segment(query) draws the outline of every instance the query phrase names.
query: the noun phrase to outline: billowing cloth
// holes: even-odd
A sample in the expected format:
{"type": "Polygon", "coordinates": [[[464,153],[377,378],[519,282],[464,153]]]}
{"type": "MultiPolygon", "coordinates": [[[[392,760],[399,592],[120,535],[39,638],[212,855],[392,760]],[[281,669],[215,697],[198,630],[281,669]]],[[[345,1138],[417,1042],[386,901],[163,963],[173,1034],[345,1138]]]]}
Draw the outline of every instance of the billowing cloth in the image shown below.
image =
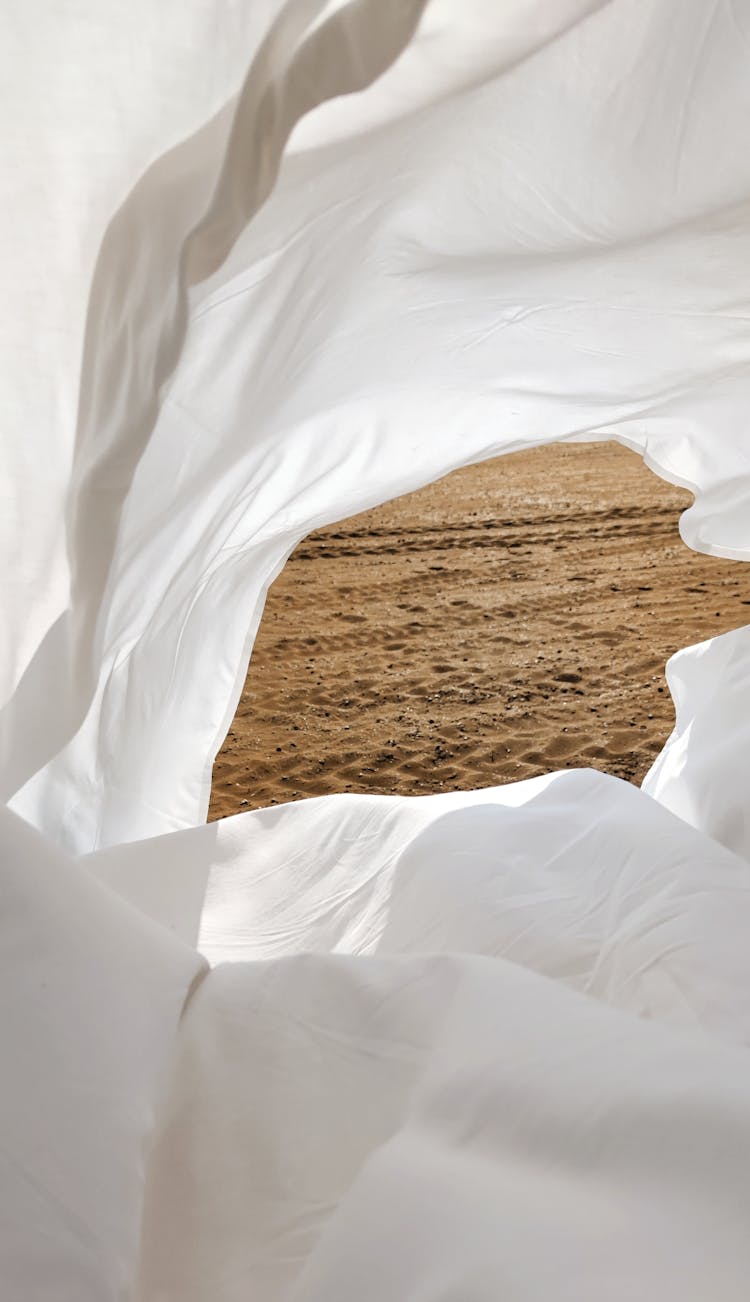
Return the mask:
{"type": "Polygon", "coordinates": [[[750,860],[750,808],[746,762],[747,751],[747,712],[750,701],[750,628],[746,627],[677,653],[667,664],[667,679],[676,709],[676,728],[644,780],[643,789],[691,825],[703,829],[720,842],[750,860]]]}
{"type": "Polygon", "coordinates": [[[394,959],[295,956],[272,964],[221,965],[201,987],[184,1020],[168,1109],[154,1158],[147,1200],[139,1298],[334,1299],[562,1298],[567,1302],[672,1297],[739,1302],[746,1294],[750,1263],[746,1216],[750,1139],[748,1054],[605,1008],[511,962],[460,955],[394,959]]]}
{"type": "MultiPolygon", "coordinates": [[[[750,259],[746,206],[750,189],[750,153],[734,146],[735,125],[750,118],[742,8],[687,0],[546,3],[429,5],[415,43],[362,101],[341,98],[300,125],[269,197],[284,141],[299,116],[317,101],[371,81],[407,41],[423,7],[414,1],[325,6],[299,0],[282,11],[264,39],[258,15],[248,21],[249,72],[237,98],[220,107],[215,89],[224,62],[228,93],[238,84],[239,12],[217,9],[209,86],[189,75],[209,39],[196,5],[195,31],[174,13],[174,56],[155,46],[140,75],[160,85],[152,59],[177,60],[168,85],[176,103],[162,121],[153,90],[130,126],[131,72],[116,36],[77,24],[93,104],[90,150],[121,156],[109,193],[119,208],[104,234],[91,292],[67,514],[73,604],[50,627],[4,711],[5,794],[18,812],[76,853],[197,824],[206,816],[212,760],[234,713],[268,584],[306,530],[414,488],[460,464],[552,438],[615,437],[642,451],[651,466],[698,492],[681,528],[690,545],[742,558],[750,550],[748,411],[750,326],[740,271],[750,259]],[[122,151],[109,119],[130,135],[148,110],[152,148],[122,151]]],[[[40,413],[39,456],[52,467],[66,436],[63,404],[40,413]]],[[[75,121],[48,132],[65,166],[68,135],[81,129],[79,96],[75,121]]],[[[27,588],[9,593],[11,626],[23,620],[27,588]]],[[[101,184],[101,168],[77,175],[82,197],[101,184]]],[[[93,270],[88,245],[70,297],[93,270]]],[[[41,188],[55,176],[34,159],[41,188]]],[[[59,69],[59,48],[51,42],[45,57],[59,69]]],[[[22,426],[8,444],[26,447],[22,426]]]]}
{"type": "Polygon", "coordinates": [[[3,901],[0,929],[3,976],[0,1010],[3,1049],[0,1166],[0,1276],[5,1297],[94,1299],[128,1296],[138,1252],[146,1149],[163,1096],[180,1014],[190,990],[206,967],[198,954],[119,900],[79,866],[5,809],[1,812],[3,901]]]}
{"type": "Polygon", "coordinates": [[[211,765],[235,709],[268,586],[306,531],[420,486],[458,466],[550,439],[616,439],[638,450],[656,472],[696,493],[679,529],[690,547],[750,560],[750,294],[750,157],[740,134],[750,115],[750,10],[744,0],[297,0],[219,0],[168,7],[46,0],[33,10],[15,5],[3,48],[9,199],[1,206],[3,463],[0,766],[3,800],[2,1041],[6,1063],[0,1148],[0,1278],[9,1297],[198,1302],[373,1299],[744,1299],[750,1289],[750,915],[746,793],[748,628],[679,653],[669,665],[677,727],[640,791],[584,769],[486,791],[421,798],[329,797],[205,824],[211,765]]]}

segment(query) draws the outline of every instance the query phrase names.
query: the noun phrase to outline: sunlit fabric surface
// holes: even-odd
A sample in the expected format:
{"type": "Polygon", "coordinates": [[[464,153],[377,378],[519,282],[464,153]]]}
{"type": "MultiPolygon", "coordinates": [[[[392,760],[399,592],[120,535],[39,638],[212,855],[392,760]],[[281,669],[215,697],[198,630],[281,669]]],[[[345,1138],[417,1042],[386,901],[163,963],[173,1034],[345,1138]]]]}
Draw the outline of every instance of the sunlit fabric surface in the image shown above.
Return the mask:
{"type": "Polygon", "coordinates": [[[234,712],[268,586],[306,531],[420,486],[457,466],[547,440],[618,438],[697,498],[679,525],[687,545],[743,562],[750,559],[750,152],[742,146],[750,109],[750,6],[743,0],[427,0],[219,0],[175,6],[43,0],[10,8],[0,55],[6,99],[1,235],[2,442],[0,728],[4,1084],[0,1152],[0,1277],[9,1298],[202,1302],[379,1299],[744,1300],[750,1290],[750,836],[746,797],[750,629],[680,652],[669,665],[677,728],[640,790],[584,769],[479,792],[415,799],[333,796],[205,824],[211,766],[234,712]]]}

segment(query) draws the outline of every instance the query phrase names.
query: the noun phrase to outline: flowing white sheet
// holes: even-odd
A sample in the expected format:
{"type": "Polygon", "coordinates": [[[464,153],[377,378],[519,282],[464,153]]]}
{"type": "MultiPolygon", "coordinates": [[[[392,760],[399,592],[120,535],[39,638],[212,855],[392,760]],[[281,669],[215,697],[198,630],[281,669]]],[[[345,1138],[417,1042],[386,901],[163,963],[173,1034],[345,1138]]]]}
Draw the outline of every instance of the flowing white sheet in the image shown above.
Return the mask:
{"type": "Polygon", "coordinates": [[[140,1299],[351,1299],[564,1299],[569,1302],[720,1298],[732,1302],[746,1298],[750,1261],[746,1214],[750,1149],[748,1054],[701,1037],[627,1016],[509,962],[463,954],[397,959],[298,956],[269,964],[221,965],[201,987],[183,1022],[172,1091],[147,1194],[140,1299]]]}
{"type": "Polygon", "coordinates": [[[702,829],[722,843],[750,860],[750,807],[747,757],[750,750],[748,711],[750,704],[750,628],[746,627],[677,653],[667,664],[667,680],[676,708],[676,728],[644,780],[643,789],[691,825],[702,829]]]}
{"type": "Polygon", "coordinates": [[[234,710],[268,585],[305,531],[425,483],[455,466],[550,439],[618,438],[697,495],[680,528],[691,547],[750,560],[750,293],[750,157],[741,140],[750,112],[750,9],[744,0],[522,0],[500,7],[483,0],[215,0],[172,8],[48,0],[35,11],[16,6],[0,58],[8,95],[6,173],[15,192],[0,210],[3,299],[3,659],[0,674],[4,868],[0,1276],[9,1297],[201,1302],[326,1298],[737,1299],[748,1297],[750,1164],[747,752],[748,629],[680,653],[669,666],[678,726],[641,791],[584,770],[484,792],[416,800],[333,797],[203,825],[212,760],[234,710]]]}
{"type": "MultiPolygon", "coordinates": [[[[340,7],[304,37],[315,5],[292,5],[257,54],[240,99],[154,166],[123,204],[103,241],[90,309],[70,514],[75,601],[6,712],[7,796],[28,776],[12,807],[77,853],[194,824],[206,814],[212,760],[234,711],[268,584],[299,537],[313,527],[417,486],[457,465],[549,438],[615,436],[638,448],[659,471],[699,491],[681,526],[690,545],[739,557],[748,555],[750,317],[740,270],[749,260],[750,155],[733,142],[737,123],[750,119],[750,84],[737,7],[694,0],[614,0],[590,13],[590,4],[510,7],[499,23],[494,74],[483,56],[475,85],[461,63],[443,98],[434,94],[452,39],[477,12],[492,31],[485,5],[439,6],[404,70],[412,99],[384,123],[377,102],[372,129],[360,104],[357,134],[334,140],[334,123],[290,151],[269,202],[245,225],[271,188],[279,152],[296,118],[318,99],[373,78],[408,38],[421,6],[394,2],[340,7]],[[550,13],[573,25],[551,40],[550,13]],[[44,685],[55,677],[64,688],[51,699],[44,685]]],[[[342,98],[327,111],[346,124],[350,100],[342,98]]]]}
{"type": "Polygon", "coordinates": [[[2,1059],[0,1145],[0,1277],[3,1298],[67,1298],[91,1302],[128,1297],[139,1246],[145,1152],[163,1096],[179,1018],[190,988],[206,966],[195,951],[177,941],[93,880],[90,875],[8,811],[1,810],[3,909],[0,919],[2,1059]]]}

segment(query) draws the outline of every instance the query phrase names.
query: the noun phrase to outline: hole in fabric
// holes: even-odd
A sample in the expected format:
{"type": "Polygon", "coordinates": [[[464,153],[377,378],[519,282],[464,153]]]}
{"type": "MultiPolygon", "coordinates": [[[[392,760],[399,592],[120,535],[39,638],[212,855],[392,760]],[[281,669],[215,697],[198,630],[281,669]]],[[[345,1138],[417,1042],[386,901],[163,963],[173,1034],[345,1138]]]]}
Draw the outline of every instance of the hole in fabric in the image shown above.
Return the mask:
{"type": "Polygon", "coordinates": [[[593,767],[639,783],[675,724],[672,704],[663,676],[665,660],[679,648],[748,622],[748,582],[742,565],[692,553],[678,538],[678,518],[692,496],[657,479],[633,452],[611,443],[548,446],[463,469],[418,492],[312,534],[299,545],[269,593],[245,688],[227,740],[215,763],[210,817],[336,791],[419,794],[500,784],[567,767],[593,767]]]}

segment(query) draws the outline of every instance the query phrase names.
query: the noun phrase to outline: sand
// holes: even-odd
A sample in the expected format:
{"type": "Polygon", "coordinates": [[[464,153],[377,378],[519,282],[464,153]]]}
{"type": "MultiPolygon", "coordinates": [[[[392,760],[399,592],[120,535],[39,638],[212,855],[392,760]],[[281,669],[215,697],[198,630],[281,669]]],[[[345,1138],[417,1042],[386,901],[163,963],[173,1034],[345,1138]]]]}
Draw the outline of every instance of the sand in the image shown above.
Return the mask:
{"type": "Polygon", "coordinates": [[[636,455],[612,443],[547,447],[500,458],[453,473],[432,486],[311,535],[299,545],[270,592],[235,721],[215,764],[210,817],[336,791],[417,794],[495,785],[566,767],[594,767],[639,784],[674,725],[674,711],[662,672],[667,658],[678,648],[750,622],[750,567],[692,553],[678,538],[678,517],[692,496],[656,478],[636,455]]]}

